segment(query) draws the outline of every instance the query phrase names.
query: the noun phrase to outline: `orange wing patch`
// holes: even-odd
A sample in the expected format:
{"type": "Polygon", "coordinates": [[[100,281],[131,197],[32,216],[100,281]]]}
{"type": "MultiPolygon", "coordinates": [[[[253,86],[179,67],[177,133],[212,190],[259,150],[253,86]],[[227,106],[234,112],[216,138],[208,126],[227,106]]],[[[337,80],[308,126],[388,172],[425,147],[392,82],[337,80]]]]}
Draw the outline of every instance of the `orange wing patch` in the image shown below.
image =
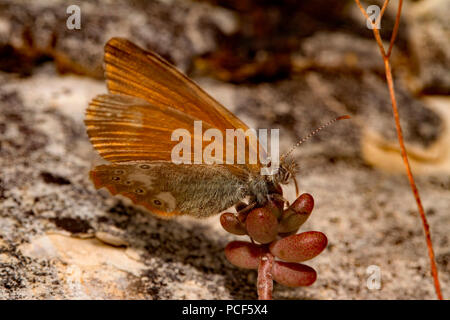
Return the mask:
{"type": "MultiPolygon", "coordinates": [[[[86,112],[85,122],[87,129],[87,133],[93,146],[104,159],[113,162],[138,161],[154,161],[158,160],[171,161],[172,148],[180,142],[171,140],[172,132],[177,129],[187,129],[191,134],[191,147],[197,141],[202,141],[202,135],[194,135],[194,119],[188,115],[174,109],[164,106],[150,104],[146,101],[138,98],[121,95],[99,95],[91,102],[86,112]]],[[[207,123],[203,123],[204,130],[213,127],[207,123]]],[[[193,162],[193,153],[190,158],[193,162]]]]}
{"type": "Polygon", "coordinates": [[[176,109],[189,115],[196,119],[210,123],[220,130],[240,128],[246,131],[249,127],[204,91],[200,87],[165,60],[156,54],[142,49],[125,39],[113,38],[105,45],[105,55],[106,75],[108,88],[111,93],[123,94],[142,98],[153,104],[162,105],[176,109]]]}

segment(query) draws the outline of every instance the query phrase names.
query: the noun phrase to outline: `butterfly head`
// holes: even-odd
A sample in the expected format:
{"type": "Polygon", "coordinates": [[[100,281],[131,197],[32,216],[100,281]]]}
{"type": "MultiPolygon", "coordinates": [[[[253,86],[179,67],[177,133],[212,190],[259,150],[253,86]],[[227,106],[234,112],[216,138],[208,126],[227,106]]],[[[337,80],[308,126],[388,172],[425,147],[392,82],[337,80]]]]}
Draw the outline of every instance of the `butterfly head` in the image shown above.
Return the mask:
{"type": "Polygon", "coordinates": [[[294,160],[288,159],[283,159],[280,163],[276,171],[272,174],[266,176],[266,180],[269,184],[273,186],[274,189],[271,191],[278,190],[274,192],[278,194],[281,189],[281,185],[286,185],[293,181],[294,181],[296,192],[298,195],[298,184],[296,178],[297,169],[297,165],[294,160]]]}
{"type": "Polygon", "coordinates": [[[293,161],[283,161],[280,165],[277,172],[272,176],[272,179],[274,183],[278,184],[286,184],[290,183],[292,179],[295,179],[295,177],[297,169],[297,164],[293,161]]]}
{"type": "MultiPolygon", "coordinates": [[[[297,189],[297,182],[295,177],[297,172],[297,164],[294,162],[296,161],[284,159],[279,165],[276,171],[272,174],[266,176],[266,180],[273,184],[275,186],[279,186],[280,184],[285,185],[289,184],[293,179],[297,189]]],[[[269,165],[270,167],[270,162],[269,165]]]]}

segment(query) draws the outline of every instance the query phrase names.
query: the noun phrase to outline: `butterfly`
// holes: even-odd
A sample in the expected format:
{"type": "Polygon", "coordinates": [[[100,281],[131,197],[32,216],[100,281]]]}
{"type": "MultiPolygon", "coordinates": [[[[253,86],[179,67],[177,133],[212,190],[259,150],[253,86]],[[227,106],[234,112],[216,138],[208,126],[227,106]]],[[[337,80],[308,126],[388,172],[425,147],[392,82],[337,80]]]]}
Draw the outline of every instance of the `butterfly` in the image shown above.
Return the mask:
{"type": "MultiPolygon", "coordinates": [[[[277,171],[270,175],[261,175],[262,162],[250,163],[247,155],[245,163],[238,164],[216,163],[210,164],[200,163],[196,164],[174,163],[172,159],[172,150],[178,142],[171,139],[171,135],[174,130],[183,129],[194,132],[194,121],[202,121],[203,129],[216,129],[225,134],[227,129],[241,129],[247,132],[248,126],[168,62],[153,52],[144,50],[127,40],[120,38],[112,38],[106,43],[104,58],[108,94],[99,95],[91,101],[85,115],[85,123],[90,141],[101,157],[110,163],[94,167],[90,172],[90,177],[97,189],[106,188],[113,195],[119,194],[132,200],[135,205],[141,206],[161,218],[170,218],[181,215],[188,215],[196,217],[208,217],[219,213],[247,199],[250,206],[264,205],[271,196],[280,195],[280,185],[289,183],[295,176],[295,163],[282,159],[277,171]]],[[[195,143],[203,137],[194,134],[191,140],[195,143]]],[[[248,147],[253,147],[245,136],[248,147]]],[[[263,157],[265,150],[260,150],[263,157]]],[[[258,144],[252,148],[260,148],[258,144]]]]}

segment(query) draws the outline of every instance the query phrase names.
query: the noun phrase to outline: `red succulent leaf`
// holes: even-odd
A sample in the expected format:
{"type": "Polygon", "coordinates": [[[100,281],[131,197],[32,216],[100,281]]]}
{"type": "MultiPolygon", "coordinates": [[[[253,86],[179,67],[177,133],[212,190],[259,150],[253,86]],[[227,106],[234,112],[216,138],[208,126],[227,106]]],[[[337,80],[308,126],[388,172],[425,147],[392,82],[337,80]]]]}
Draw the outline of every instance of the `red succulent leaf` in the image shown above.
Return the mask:
{"type": "Polygon", "coordinates": [[[309,214],[311,213],[314,207],[314,200],[312,196],[313,195],[307,194],[309,193],[305,193],[301,195],[297,199],[291,206],[296,212],[308,213],[309,214]]]}
{"type": "Polygon", "coordinates": [[[306,265],[295,263],[286,263],[288,262],[275,261],[273,266],[272,273],[273,279],[277,282],[285,286],[291,287],[308,286],[314,283],[317,277],[316,271],[312,268],[306,265]]]}
{"type": "Polygon", "coordinates": [[[289,233],[296,232],[300,227],[309,217],[312,211],[314,206],[314,202],[313,198],[310,194],[304,193],[286,210],[282,214],[278,231],[280,233],[289,233]]]}
{"type": "Polygon", "coordinates": [[[232,213],[228,212],[224,213],[220,216],[220,222],[222,226],[227,232],[238,235],[244,235],[247,233],[244,224],[241,223],[236,215],[232,213]]]}
{"type": "Polygon", "coordinates": [[[273,242],[269,247],[272,254],[281,259],[288,262],[302,262],[313,258],[322,252],[327,245],[327,238],[323,233],[315,231],[306,232],[289,236],[273,242]]]}
{"type": "Polygon", "coordinates": [[[251,238],[260,243],[264,244],[269,243],[275,240],[278,233],[278,221],[276,217],[268,208],[265,207],[261,208],[257,208],[251,211],[248,215],[246,221],[246,225],[247,231],[251,238]]]}
{"type": "Polygon", "coordinates": [[[280,218],[283,212],[285,201],[281,199],[277,198],[269,200],[265,206],[278,220],[280,218]]]}
{"type": "Polygon", "coordinates": [[[229,262],[236,266],[241,268],[252,269],[258,269],[259,264],[261,255],[267,252],[267,249],[259,245],[248,242],[242,241],[233,241],[228,244],[225,249],[225,255],[229,262]]]}

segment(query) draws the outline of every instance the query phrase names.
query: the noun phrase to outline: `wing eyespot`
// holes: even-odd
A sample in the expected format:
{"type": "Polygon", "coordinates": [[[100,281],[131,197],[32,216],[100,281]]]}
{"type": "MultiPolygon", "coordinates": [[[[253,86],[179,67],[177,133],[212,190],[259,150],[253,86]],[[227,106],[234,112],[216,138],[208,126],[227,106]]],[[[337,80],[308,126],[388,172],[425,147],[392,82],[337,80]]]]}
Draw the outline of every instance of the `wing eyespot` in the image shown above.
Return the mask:
{"type": "Polygon", "coordinates": [[[111,180],[116,181],[120,181],[121,179],[121,178],[117,176],[113,176],[112,178],[111,176],[111,180]]]}
{"type": "Polygon", "coordinates": [[[138,188],[134,190],[135,193],[139,195],[142,195],[146,193],[144,189],[140,188],[138,188]]]}
{"type": "Polygon", "coordinates": [[[154,199],[153,201],[153,205],[154,204],[157,206],[161,206],[162,204],[162,202],[160,200],[156,199],[154,199]]]}
{"type": "Polygon", "coordinates": [[[126,172],[125,171],[121,169],[118,169],[113,172],[117,175],[122,175],[126,172]]]}
{"type": "Polygon", "coordinates": [[[145,164],[143,164],[139,166],[140,168],[145,170],[150,168],[150,166],[145,164]]]}

